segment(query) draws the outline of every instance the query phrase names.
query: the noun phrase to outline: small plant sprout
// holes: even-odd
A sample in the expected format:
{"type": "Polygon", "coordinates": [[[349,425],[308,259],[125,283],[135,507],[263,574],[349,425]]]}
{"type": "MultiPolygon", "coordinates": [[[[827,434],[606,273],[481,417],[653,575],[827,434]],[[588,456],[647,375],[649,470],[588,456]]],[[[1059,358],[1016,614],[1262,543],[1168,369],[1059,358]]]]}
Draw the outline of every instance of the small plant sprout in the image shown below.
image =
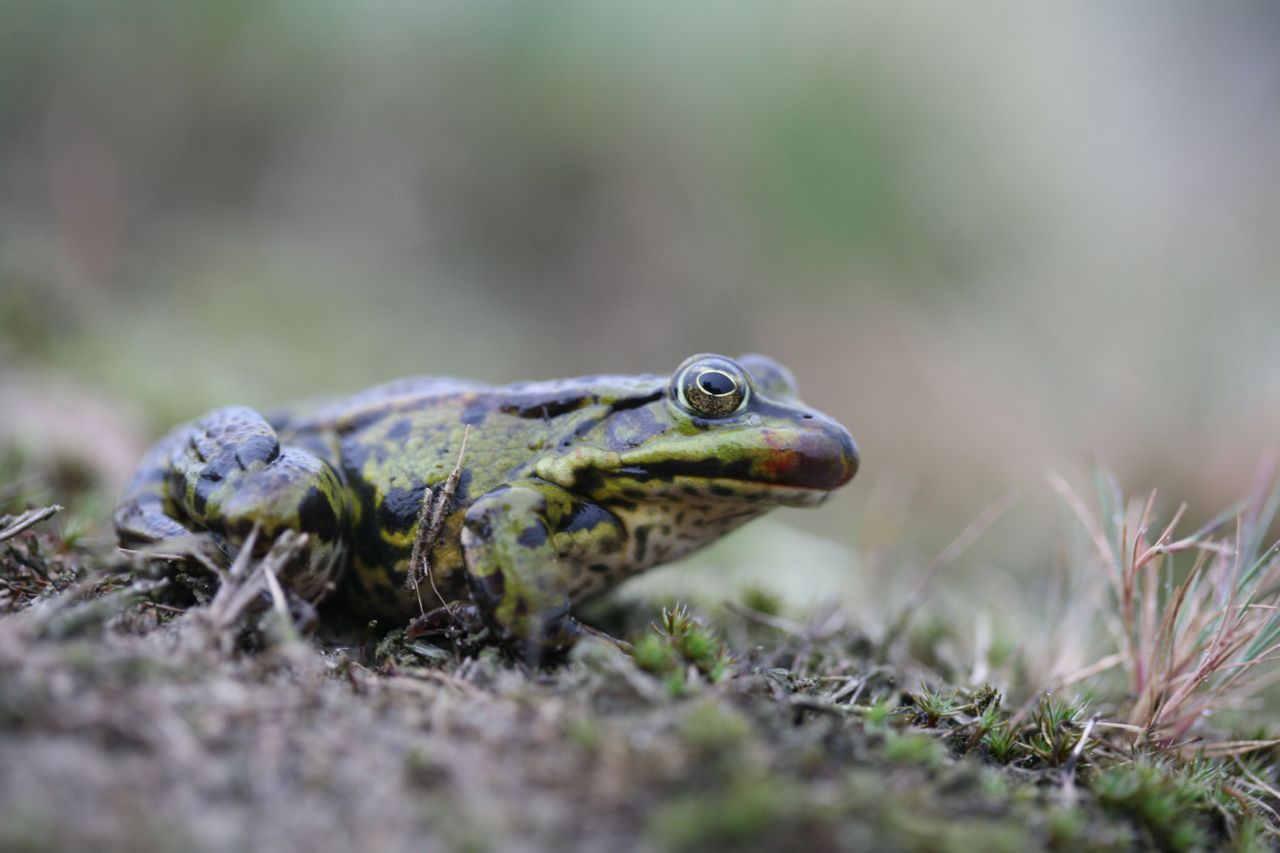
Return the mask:
{"type": "Polygon", "coordinates": [[[1130,689],[1126,731],[1133,731],[1136,745],[1149,744],[1163,749],[1208,748],[1221,756],[1275,743],[1266,740],[1205,744],[1196,724],[1217,712],[1241,708],[1277,679],[1280,656],[1280,566],[1276,546],[1263,548],[1264,537],[1280,506],[1280,486],[1268,488],[1273,478],[1268,468],[1248,500],[1224,512],[1189,536],[1175,537],[1185,504],[1164,524],[1156,523],[1154,490],[1144,501],[1125,501],[1113,476],[1099,475],[1100,512],[1096,517],[1065,481],[1055,475],[1049,480],[1085,526],[1095,549],[1099,568],[1107,574],[1110,603],[1104,617],[1118,649],[1111,662],[1123,665],[1130,689]]]}
{"type": "Polygon", "coordinates": [[[921,683],[921,691],[911,696],[924,723],[930,728],[936,727],[942,719],[951,716],[957,710],[953,696],[943,694],[930,688],[927,684],[921,683]]]}
{"type": "Polygon", "coordinates": [[[647,635],[635,644],[632,653],[633,659],[638,667],[664,679],[670,693],[681,694],[688,688],[686,674],[701,677],[711,683],[721,681],[731,673],[731,658],[729,650],[716,634],[690,613],[685,605],[662,609],[661,624],[653,626],[656,633],[647,635]]]}
{"type": "Polygon", "coordinates": [[[1078,724],[1084,712],[1079,704],[1051,695],[1042,696],[1032,720],[1035,731],[1030,740],[1029,746],[1032,753],[1047,763],[1057,766],[1067,762],[1081,737],[1078,724]]]}
{"type": "Polygon", "coordinates": [[[982,741],[990,757],[998,763],[1005,764],[1017,756],[1020,746],[1016,733],[1006,720],[988,720],[984,718],[984,726],[986,730],[983,736],[982,741]]]}
{"type": "Polygon", "coordinates": [[[662,625],[659,631],[686,663],[696,668],[708,681],[715,682],[721,680],[728,674],[731,662],[729,651],[716,634],[698,619],[690,614],[686,606],[679,605],[669,609],[665,607],[662,612],[662,625]]]}

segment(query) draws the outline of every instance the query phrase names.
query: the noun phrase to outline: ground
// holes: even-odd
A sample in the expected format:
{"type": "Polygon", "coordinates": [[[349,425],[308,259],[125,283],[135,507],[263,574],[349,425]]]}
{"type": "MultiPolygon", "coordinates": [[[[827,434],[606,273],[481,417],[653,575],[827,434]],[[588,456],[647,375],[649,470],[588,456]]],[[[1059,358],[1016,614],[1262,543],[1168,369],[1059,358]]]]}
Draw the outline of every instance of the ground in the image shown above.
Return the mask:
{"type": "Polygon", "coordinates": [[[838,609],[788,615],[763,591],[697,613],[668,601],[605,601],[588,614],[589,621],[633,643],[630,655],[607,641],[583,643],[566,659],[533,670],[474,636],[409,640],[397,626],[350,625],[326,611],[314,631],[271,590],[270,558],[219,577],[202,567],[126,554],[78,538],[77,528],[52,516],[14,534],[16,511],[0,524],[0,672],[0,849],[214,850],[585,849],[774,849],[785,845],[817,850],[1264,849],[1273,842],[1270,749],[1221,763],[1132,745],[1094,729],[1089,710],[1069,695],[1040,695],[1018,705],[934,661],[929,649],[947,638],[927,627],[902,644],[866,636],[838,609]]]}

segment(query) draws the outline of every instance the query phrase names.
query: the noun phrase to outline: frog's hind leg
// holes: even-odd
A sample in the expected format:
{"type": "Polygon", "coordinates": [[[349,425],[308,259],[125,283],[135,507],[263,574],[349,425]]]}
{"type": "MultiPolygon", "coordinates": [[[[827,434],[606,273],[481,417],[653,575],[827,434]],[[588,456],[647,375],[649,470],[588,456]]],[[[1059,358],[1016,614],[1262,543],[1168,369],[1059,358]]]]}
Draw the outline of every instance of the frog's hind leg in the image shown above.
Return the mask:
{"type": "Polygon", "coordinates": [[[291,529],[308,535],[307,546],[283,579],[297,594],[315,602],[333,586],[344,562],[350,514],[345,485],[339,473],[326,461],[301,448],[281,445],[274,429],[258,413],[240,406],[216,410],[191,424],[172,431],[144,460],[115,513],[115,524],[122,543],[154,542],[195,532],[208,536],[229,556],[234,556],[256,525],[261,529],[256,550],[264,550],[284,530],[291,529]]]}

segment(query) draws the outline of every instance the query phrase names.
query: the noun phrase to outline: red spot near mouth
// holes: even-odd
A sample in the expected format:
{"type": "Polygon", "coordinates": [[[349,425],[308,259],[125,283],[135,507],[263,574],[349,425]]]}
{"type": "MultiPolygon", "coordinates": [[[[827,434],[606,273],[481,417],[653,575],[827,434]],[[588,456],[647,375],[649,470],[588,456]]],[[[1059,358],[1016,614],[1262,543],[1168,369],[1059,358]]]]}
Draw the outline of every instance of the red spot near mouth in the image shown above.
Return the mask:
{"type": "MultiPolygon", "coordinates": [[[[793,450],[783,450],[766,459],[764,467],[770,479],[781,481],[785,479],[785,475],[794,470],[799,462],[799,454],[793,450]]],[[[769,443],[774,446],[772,442],[769,443]]]]}
{"type": "Polygon", "coordinates": [[[837,424],[819,421],[811,428],[796,433],[762,429],[761,437],[770,450],[758,464],[763,479],[776,484],[826,490],[837,488],[852,478],[858,463],[857,450],[849,433],[837,424]]]}

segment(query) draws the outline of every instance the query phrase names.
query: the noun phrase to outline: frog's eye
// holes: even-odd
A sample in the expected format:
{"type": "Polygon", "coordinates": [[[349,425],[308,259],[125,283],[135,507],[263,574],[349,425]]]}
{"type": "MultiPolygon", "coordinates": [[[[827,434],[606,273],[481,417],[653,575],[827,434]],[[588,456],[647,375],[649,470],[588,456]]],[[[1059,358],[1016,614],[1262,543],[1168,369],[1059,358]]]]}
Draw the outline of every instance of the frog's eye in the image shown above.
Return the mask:
{"type": "Polygon", "coordinates": [[[703,359],[691,364],[678,374],[676,385],[677,398],[683,407],[697,416],[708,418],[721,418],[739,411],[747,400],[749,388],[746,378],[741,369],[726,359],[703,359]]]}

